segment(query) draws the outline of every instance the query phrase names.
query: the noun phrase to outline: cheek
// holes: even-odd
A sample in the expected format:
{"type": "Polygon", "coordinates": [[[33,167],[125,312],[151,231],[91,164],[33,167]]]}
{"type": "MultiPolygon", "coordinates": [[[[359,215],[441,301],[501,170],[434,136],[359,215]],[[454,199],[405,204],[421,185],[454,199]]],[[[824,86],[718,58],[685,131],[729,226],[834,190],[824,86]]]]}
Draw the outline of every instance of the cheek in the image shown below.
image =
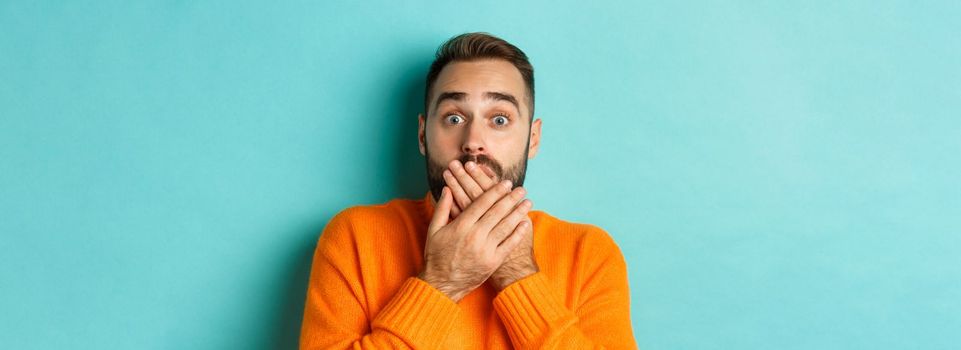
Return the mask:
{"type": "Polygon", "coordinates": [[[428,153],[429,151],[434,159],[452,159],[457,156],[459,150],[460,144],[457,140],[456,135],[452,135],[448,133],[434,131],[432,132],[428,132],[426,139],[428,148],[428,153]]]}
{"type": "Polygon", "coordinates": [[[504,135],[502,140],[499,142],[504,146],[501,148],[505,148],[505,151],[522,150],[526,147],[527,143],[528,137],[526,130],[514,130],[509,133],[504,135]]]}
{"type": "Polygon", "coordinates": [[[523,160],[527,144],[527,138],[519,139],[515,137],[512,137],[501,142],[494,143],[494,148],[490,150],[496,157],[503,167],[509,167],[523,160]]]}

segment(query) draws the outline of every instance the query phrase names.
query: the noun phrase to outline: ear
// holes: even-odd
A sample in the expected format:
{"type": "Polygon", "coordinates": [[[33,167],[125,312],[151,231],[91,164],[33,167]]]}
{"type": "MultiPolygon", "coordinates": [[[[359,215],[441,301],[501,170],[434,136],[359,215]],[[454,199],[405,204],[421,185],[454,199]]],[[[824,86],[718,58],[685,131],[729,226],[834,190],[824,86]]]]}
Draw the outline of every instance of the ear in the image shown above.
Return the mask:
{"type": "Polygon", "coordinates": [[[532,123],[530,131],[530,141],[528,153],[528,159],[533,159],[536,155],[538,151],[540,142],[541,132],[541,128],[542,120],[539,118],[532,123]]]}
{"type": "Polygon", "coordinates": [[[424,115],[419,113],[418,118],[418,138],[420,153],[426,157],[426,151],[425,146],[426,142],[425,125],[426,124],[424,115]]]}

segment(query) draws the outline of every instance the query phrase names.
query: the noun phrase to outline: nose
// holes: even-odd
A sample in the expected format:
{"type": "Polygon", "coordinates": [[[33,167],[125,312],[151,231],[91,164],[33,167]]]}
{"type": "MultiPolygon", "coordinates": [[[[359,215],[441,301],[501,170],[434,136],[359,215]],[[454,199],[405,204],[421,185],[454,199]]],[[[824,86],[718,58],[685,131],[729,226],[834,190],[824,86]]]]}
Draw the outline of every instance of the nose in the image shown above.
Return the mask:
{"type": "Polygon", "coordinates": [[[484,125],[481,123],[476,123],[472,121],[468,127],[462,147],[462,152],[466,154],[473,155],[483,153],[486,151],[484,137],[484,125]]]}

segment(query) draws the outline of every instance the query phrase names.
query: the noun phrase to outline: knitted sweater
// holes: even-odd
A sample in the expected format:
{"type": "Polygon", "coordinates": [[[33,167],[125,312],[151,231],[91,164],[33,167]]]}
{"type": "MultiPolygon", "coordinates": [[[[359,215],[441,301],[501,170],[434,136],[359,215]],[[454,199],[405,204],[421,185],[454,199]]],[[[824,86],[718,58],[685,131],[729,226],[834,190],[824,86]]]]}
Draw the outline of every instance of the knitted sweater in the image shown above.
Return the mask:
{"type": "Polygon", "coordinates": [[[434,206],[428,192],[422,200],[396,199],[380,205],[354,206],[335,215],[324,229],[316,246],[307,294],[300,342],[302,349],[636,349],[630,321],[630,306],[626,264],[618,247],[606,232],[593,225],[566,222],[541,211],[528,212],[534,227],[534,256],[540,271],[515,282],[499,292],[487,282],[456,303],[438,290],[416,277],[423,267],[423,253],[427,230],[434,206]]]}

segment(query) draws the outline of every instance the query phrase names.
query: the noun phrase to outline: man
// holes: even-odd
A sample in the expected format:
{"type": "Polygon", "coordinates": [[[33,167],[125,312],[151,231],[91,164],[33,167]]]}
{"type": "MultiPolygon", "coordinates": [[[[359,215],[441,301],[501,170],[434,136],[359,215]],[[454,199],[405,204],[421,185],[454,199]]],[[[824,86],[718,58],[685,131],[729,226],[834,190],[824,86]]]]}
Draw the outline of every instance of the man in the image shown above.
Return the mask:
{"type": "Polygon", "coordinates": [[[396,199],[380,205],[351,207],[334,216],[321,235],[316,248],[306,302],[301,337],[301,349],[597,349],[636,349],[631,329],[626,265],[620,250],[606,232],[595,226],[566,222],[541,211],[532,211],[523,186],[527,161],[536,155],[540,142],[542,120],[534,120],[534,72],[524,52],[503,40],[485,33],[469,33],[452,38],[440,47],[427,77],[424,114],[419,115],[419,144],[426,161],[430,192],[421,200],[396,199]]]}

